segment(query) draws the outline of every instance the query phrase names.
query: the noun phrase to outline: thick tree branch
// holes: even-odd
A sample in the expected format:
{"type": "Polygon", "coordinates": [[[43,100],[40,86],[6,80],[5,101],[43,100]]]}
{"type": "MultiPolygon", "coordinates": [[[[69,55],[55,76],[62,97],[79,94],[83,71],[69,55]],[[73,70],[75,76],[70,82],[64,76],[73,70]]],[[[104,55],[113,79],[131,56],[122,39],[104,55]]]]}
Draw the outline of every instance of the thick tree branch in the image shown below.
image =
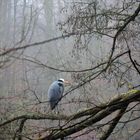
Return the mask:
{"type": "Polygon", "coordinates": [[[30,114],[32,115],[23,115],[15,117],[0,124],[0,128],[1,127],[5,125],[13,122],[17,120],[23,119],[30,120],[42,120],[46,119],[51,120],[67,120],[70,118],[64,115],[58,115],[60,116],[56,115],[48,115],[50,114],[46,115],[36,115],[32,114],[34,115],[30,114]]]}
{"type": "Polygon", "coordinates": [[[119,111],[117,115],[113,120],[113,121],[109,126],[108,130],[104,133],[100,139],[101,140],[106,140],[111,134],[118,123],[121,118],[125,112],[126,108],[127,110],[127,105],[125,106],[120,110],[119,111]]]}
{"type": "Polygon", "coordinates": [[[114,105],[118,105],[122,103],[128,102],[129,103],[136,101],[140,98],[140,91],[138,90],[131,90],[126,93],[123,93],[119,96],[117,96],[112,99],[108,102],[103,103],[98,106],[90,108],[87,109],[74,114],[69,116],[64,115],[60,115],[52,114],[54,115],[46,114],[39,115],[35,114],[31,114],[18,116],[9,120],[6,121],[0,124],[0,128],[1,127],[5,125],[13,122],[17,120],[24,119],[29,120],[33,119],[31,120],[41,120],[45,119],[54,120],[73,120],[86,116],[91,115],[95,115],[102,110],[108,108],[106,107],[110,107],[114,105]]]}
{"type": "Polygon", "coordinates": [[[86,119],[80,123],[77,123],[71,126],[65,127],[67,128],[62,128],[62,129],[57,131],[51,135],[47,135],[47,136],[40,139],[41,140],[53,139],[57,139],[60,138],[65,137],[72,134],[84,129],[89,126],[90,126],[99,121],[103,119],[115,111],[118,110],[122,109],[122,107],[126,106],[132,102],[134,102],[138,100],[139,98],[140,100],[140,91],[138,90],[132,90],[119,96],[114,98],[108,103],[101,105],[100,106],[101,111],[99,111],[95,114],[91,115],[91,117],[87,119],[86,119]]]}
{"type": "MultiPolygon", "coordinates": [[[[125,108],[121,108],[125,106],[125,107],[132,102],[137,102],[140,98],[140,91],[138,90],[130,90],[129,92],[125,93],[123,93],[119,96],[114,97],[113,99],[108,102],[101,104],[98,106],[85,110],[82,111],[72,115],[68,116],[61,115],[57,116],[53,115],[25,115],[19,116],[7,121],[0,124],[0,128],[1,127],[16,120],[23,120],[21,124],[23,124],[23,125],[20,125],[20,134],[21,132],[23,127],[25,121],[30,119],[37,120],[51,119],[52,120],[67,120],[70,122],[73,120],[78,119],[84,116],[90,116],[78,123],[73,124],[75,125],[65,127],[60,130],[55,131],[53,132],[56,132],[51,135],[47,135],[46,137],[42,138],[41,139],[41,140],[52,139],[56,139],[60,138],[65,137],[72,134],[77,132],[103,119],[112,113],[117,110],[121,110],[121,111],[125,108]]],[[[115,120],[115,121],[108,131],[107,133],[108,135],[112,133],[111,132],[117,124],[117,121],[121,118],[121,114],[120,116],[118,115],[115,120]]]]}

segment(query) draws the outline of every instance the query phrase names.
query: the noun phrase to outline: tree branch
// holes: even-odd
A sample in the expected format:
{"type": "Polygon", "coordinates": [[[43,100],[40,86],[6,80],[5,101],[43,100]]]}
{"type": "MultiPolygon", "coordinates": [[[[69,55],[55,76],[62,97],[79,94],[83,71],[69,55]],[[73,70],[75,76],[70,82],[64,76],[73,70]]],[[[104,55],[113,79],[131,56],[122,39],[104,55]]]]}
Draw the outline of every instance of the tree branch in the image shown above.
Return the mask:
{"type": "Polygon", "coordinates": [[[102,136],[100,139],[101,140],[106,140],[111,134],[118,123],[121,118],[125,112],[126,108],[127,110],[127,105],[125,106],[119,111],[117,115],[113,120],[113,121],[110,125],[108,129],[102,136]]]}
{"type": "Polygon", "coordinates": [[[48,115],[50,114],[46,115],[41,114],[43,115],[36,115],[32,114],[34,115],[23,115],[16,117],[15,117],[0,124],[0,128],[1,127],[5,125],[13,122],[17,120],[23,119],[30,120],[42,120],[46,119],[51,120],[67,120],[70,118],[64,115],[58,115],[60,116],[56,115],[48,115]]]}
{"type": "Polygon", "coordinates": [[[110,53],[109,60],[107,66],[107,68],[110,64],[110,62],[112,58],[113,54],[115,50],[115,47],[117,38],[120,34],[130,22],[135,20],[135,19],[138,15],[140,11],[140,3],[138,7],[139,8],[137,8],[132,16],[130,16],[130,17],[123,25],[123,27],[122,25],[116,33],[113,40],[113,45],[111,51],[111,55],[110,53]]]}
{"type": "Polygon", "coordinates": [[[129,52],[128,52],[130,60],[134,68],[135,68],[139,75],[140,75],[140,71],[137,67],[135,63],[132,58],[131,54],[131,50],[129,48],[129,52]]]}
{"type": "Polygon", "coordinates": [[[41,45],[47,43],[51,43],[49,42],[55,41],[60,39],[64,39],[73,35],[77,35],[75,33],[71,33],[69,34],[60,36],[52,38],[53,39],[50,39],[42,41],[29,44],[25,45],[21,47],[17,47],[8,49],[6,50],[2,53],[0,53],[0,56],[3,56],[15,51],[22,50],[29,48],[29,47],[41,45]]]}
{"type": "Polygon", "coordinates": [[[22,140],[22,134],[21,136],[23,128],[25,123],[27,119],[25,118],[23,119],[22,119],[18,130],[16,132],[13,139],[15,140],[17,136],[18,140],[22,140]]]}
{"type": "MultiPolygon", "coordinates": [[[[65,137],[72,134],[84,129],[89,126],[90,126],[99,121],[103,119],[115,111],[118,110],[122,109],[122,106],[126,106],[132,102],[136,102],[140,97],[140,91],[138,90],[132,90],[119,96],[114,98],[108,103],[101,105],[100,108],[101,110],[97,112],[98,113],[92,115],[91,113],[91,117],[87,118],[86,119],[81,121],[81,123],[77,123],[71,126],[69,126],[65,128],[63,128],[60,130],[55,131],[55,133],[48,135],[40,139],[41,140],[45,140],[49,139],[52,140],[60,138],[65,137]]],[[[119,117],[118,118],[119,120],[119,117]]]]}

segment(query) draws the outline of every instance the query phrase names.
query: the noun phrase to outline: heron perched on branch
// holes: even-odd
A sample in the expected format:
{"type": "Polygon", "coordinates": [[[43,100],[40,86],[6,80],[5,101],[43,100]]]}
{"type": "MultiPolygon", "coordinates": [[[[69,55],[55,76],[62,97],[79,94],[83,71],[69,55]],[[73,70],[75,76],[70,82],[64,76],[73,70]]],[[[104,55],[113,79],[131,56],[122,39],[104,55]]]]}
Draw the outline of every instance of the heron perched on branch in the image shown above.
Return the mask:
{"type": "Polygon", "coordinates": [[[62,78],[58,80],[53,82],[50,86],[48,90],[48,99],[50,106],[51,110],[52,110],[56,107],[58,103],[61,99],[63,95],[64,89],[64,84],[69,84],[69,82],[64,80],[64,78],[63,80],[62,78]]]}

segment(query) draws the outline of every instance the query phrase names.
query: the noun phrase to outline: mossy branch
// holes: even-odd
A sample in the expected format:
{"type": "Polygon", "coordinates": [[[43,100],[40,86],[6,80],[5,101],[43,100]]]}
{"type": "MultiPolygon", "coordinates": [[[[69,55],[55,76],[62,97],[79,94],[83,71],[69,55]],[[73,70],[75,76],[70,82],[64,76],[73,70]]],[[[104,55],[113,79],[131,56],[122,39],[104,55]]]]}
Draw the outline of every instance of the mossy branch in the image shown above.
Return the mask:
{"type": "Polygon", "coordinates": [[[114,122],[109,128],[105,134],[109,136],[117,124],[119,120],[123,115],[124,110],[125,110],[130,103],[139,101],[140,99],[140,90],[131,90],[126,93],[122,93],[121,95],[116,96],[109,101],[110,102],[103,103],[98,106],[90,108],[87,109],[71,115],[69,116],[63,115],[43,114],[45,115],[32,114],[24,115],[15,117],[0,124],[0,128],[1,127],[14,121],[19,120],[48,120],[46,119],[55,120],[62,120],[66,121],[71,122],[74,120],[87,116],[87,117],[85,120],[78,123],[74,123],[74,125],[70,126],[64,127],[60,130],[55,131],[55,133],[48,135],[40,139],[41,140],[52,139],[56,139],[60,138],[65,137],[72,134],[84,129],[90,126],[103,119],[112,113],[118,110],[120,110],[119,114],[118,115],[114,120],[114,122]]]}
{"type": "Polygon", "coordinates": [[[82,114],[77,114],[73,115],[73,119],[74,117],[79,115],[80,118],[84,113],[84,117],[86,115],[90,115],[92,116],[88,119],[82,120],[81,123],[75,123],[74,125],[63,128],[60,130],[58,130],[54,133],[46,136],[40,139],[41,140],[45,140],[49,139],[51,140],[60,138],[65,137],[77,132],[86,128],[90,126],[103,119],[114,112],[118,110],[120,110],[120,112],[116,118],[115,120],[114,118],[114,124],[109,128],[107,133],[108,135],[109,136],[117,124],[119,120],[123,115],[124,110],[126,109],[129,104],[133,102],[137,102],[140,98],[140,91],[138,90],[131,90],[126,93],[124,93],[119,96],[114,97],[110,102],[107,102],[97,107],[89,109],[83,112],[80,113],[82,114]]]}

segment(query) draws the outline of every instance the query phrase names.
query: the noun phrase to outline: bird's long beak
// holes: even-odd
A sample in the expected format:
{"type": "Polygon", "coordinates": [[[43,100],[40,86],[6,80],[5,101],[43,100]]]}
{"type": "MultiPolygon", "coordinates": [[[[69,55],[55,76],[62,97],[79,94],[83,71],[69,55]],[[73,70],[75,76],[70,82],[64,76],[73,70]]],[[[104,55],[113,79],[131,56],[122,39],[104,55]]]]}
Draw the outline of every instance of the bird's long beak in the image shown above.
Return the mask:
{"type": "Polygon", "coordinates": [[[70,85],[72,83],[69,81],[65,80],[64,83],[66,85],[70,85]]]}

